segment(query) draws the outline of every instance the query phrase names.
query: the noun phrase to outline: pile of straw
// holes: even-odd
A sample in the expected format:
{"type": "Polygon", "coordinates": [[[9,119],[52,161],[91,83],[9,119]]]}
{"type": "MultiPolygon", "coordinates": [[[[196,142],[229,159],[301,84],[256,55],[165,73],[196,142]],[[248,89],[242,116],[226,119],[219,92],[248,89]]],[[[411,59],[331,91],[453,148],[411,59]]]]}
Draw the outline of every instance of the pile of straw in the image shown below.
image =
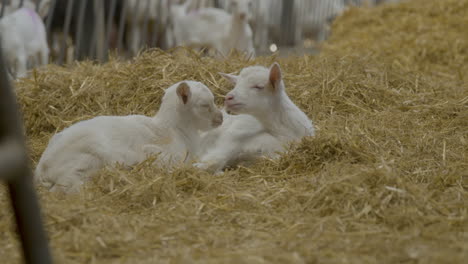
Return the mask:
{"type": "MultiPolygon", "coordinates": [[[[17,83],[17,93],[23,113],[33,164],[37,161],[53,133],[81,120],[100,115],[155,114],[164,89],[173,83],[186,79],[202,81],[212,89],[220,104],[223,95],[232,88],[217,72],[236,72],[248,65],[259,64],[267,66],[278,60],[284,72],[287,90],[291,97],[314,121],[317,127],[317,136],[303,140],[278,160],[262,160],[252,167],[235,169],[217,177],[192,168],[181,168],[169,173],[151,165],[151,161],[144,162],[131,169],[103,169],[78,196],[65,196],[38,189],[51,246],[57,263],[377,263],[464,263],[468,257],[468,84],[466,75],[468,50],[468,20],[468,0],[413,0],[402,4],[371,9],[352,9],[335,22],[331,41],[326,43],[320,55],[288,58],[261,57],[249,62],[235,55],[224,61],[201,57],[190,51],[179,49],[168,52],[154,50],[143,53],[133,61],[125,62],[114,59],[102,66],[86,62],[67,67],[49,66],[17,83]]],[[[0,256],[9,263],[19,263],[20,253],[10,210],[2,209],[0,215],[0,256]]],[[[6,189],[0,190],[0,205],[7,207],[6,189]]]]}

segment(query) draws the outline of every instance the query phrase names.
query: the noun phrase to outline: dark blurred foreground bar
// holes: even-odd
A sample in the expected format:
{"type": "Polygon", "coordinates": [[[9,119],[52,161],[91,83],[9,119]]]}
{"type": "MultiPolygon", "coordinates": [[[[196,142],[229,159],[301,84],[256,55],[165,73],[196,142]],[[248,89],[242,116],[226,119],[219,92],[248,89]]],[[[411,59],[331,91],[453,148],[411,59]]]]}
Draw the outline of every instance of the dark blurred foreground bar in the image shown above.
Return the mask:
{"type": "MultiPolygon", "coordinates": [[[[42,263],[47,264],[52,262],[44,229],[41,218],[40,210],[32,179],[32,173],[29,166],[29,159],[25,149],[25,143],[22,125],[17,105],[12,88],[8,79],[4,58],[0,45],[0,180],[4,180],[7,183],[17,225],[17,230],[21,239],[24,258],[24,263],[42,263]]],[[[3,258],[0,262],[7,263],[8,261],[3,258]]]]}

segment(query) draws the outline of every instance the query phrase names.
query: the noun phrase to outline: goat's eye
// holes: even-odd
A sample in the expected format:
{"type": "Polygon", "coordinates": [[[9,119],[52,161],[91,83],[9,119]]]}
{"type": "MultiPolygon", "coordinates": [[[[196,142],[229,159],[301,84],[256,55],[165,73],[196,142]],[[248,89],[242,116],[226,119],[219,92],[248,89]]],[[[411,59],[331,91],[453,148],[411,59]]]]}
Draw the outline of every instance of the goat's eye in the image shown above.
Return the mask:
{"type": "Polygon", "coordinates": [[[201,105],[201,107],[205,109],[209,109],[210,107],[210,105],[206,104],[205,105],[201,105]]]}
{"type": "Polygon", "coordinates": [[[265,88],[264,87],[260,85],[256,85],[251,88],[262,90],[261,89],[265,88]]]}

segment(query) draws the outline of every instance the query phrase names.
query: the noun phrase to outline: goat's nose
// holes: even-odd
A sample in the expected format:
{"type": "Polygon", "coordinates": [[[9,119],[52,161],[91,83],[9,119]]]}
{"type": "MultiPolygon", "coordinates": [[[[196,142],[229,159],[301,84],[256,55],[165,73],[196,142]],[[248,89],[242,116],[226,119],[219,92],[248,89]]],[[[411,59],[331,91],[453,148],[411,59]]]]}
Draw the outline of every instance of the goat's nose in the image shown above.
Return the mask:
{"type": "Polygon", "coordinates": [[[229,94],[225,97],[225,101],[229,101],[234,99],[234,95],[230,94],[229,94]]]}
{"type": "Polygon", "coordinates": [[[242,13],[239,15],[240,19],[244,20],[246,18],[246,14],[244,13],[242,13]]]}

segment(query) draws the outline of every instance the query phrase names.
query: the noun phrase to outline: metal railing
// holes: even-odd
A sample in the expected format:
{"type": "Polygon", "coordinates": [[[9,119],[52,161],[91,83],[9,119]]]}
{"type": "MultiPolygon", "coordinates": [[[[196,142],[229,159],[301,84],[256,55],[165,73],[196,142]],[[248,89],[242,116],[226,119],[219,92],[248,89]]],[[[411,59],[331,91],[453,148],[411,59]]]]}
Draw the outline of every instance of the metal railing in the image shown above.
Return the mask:
{"type": "MultiPolygon", "coordinates": [[[[109,50],[116,50],[118,54],[127,57],[135,55],[140,48],[151,47],[170,48],[165,40],[166,28],[170,25],[169,16],[169,6],[186,0],[30,0],[0,0],[1,7],[0,17],[7,14],[12,9],[33,4],[37,12],[42,3],[50,3],[49,10],[44,16],[50,46],[54,47],[59,46],[58,50],[52,49],[52,61],[61,64],[66,62],[88,58],[101,61],[106,61],[109,50]],[[135,27],[141,28],[139,42],[134,42],[135,27]],[[71,58],[67,56],[69,49],[74,50],[71,58]],[[56,33],[60,33],[58,39],[52,36],[56,33]]],[[[366,3],[378,4],[389,0],[254,0],[253,17],[252,22],[255,44],[257,50],[267,49],[270,43],[293,46],[302,45],[305,39],[314,39],[321,42],[327,36],[327,25],[337,14],[337,9],[351,5],[360,5],[366,3]],[[267,1],[270,5],[266,10],[262,6],[261,1],[267,1]],[[263,16],[263,21],[258,20],[263,16]]],[[[211,6],[223,8],[229,11],[229,4],[231,0],[198,0],[211,6]]]]}
{"type": "Polygon", "coordinates": [[[24,259],[26,263],[52,263],[45,232],[42,223],[39,205],[33,184],[32,173],[29,166],[29,159],[26,150],[21,121],[14,95],[9,82],[6,70],[2,52],[0,52],[0,179],[6,181],[9,191],[10,198],[15,216],[18,231],[22,244],[24,259]]]}

